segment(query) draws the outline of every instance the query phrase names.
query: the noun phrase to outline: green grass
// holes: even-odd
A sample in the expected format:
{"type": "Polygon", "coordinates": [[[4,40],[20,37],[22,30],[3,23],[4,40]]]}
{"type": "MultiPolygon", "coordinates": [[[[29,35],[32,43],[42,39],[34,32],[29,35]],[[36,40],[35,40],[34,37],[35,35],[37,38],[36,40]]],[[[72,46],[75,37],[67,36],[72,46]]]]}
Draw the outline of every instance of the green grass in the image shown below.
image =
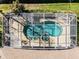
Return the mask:
{"type": "MultiPolygon", "coordinates": [[[[26,10],[32,10],[36,11],[37,10],[45,12],[63,12],[61,11],[69,12],[71,10],[75,13],[76,13],[79,18],[79,3],[70,3],[72,4],[68,3],[52,3],[50,4],[35,4],[37,5],[32,4],[30,5],[24,4],[26,10]],[[71,6],[71,7],[70,8],[70,6],[71,6]]],[[[0,4],[0,10],[3,10],[4,13],[9,12],[10,12],[13,7],[10,7],[13,5],[9,4],[0,4]]]]}
{"type": "Polygon", "coordinates": [[[11,5],[5,4],[0,4],[0,10],[3,10],[4,13],[9,12],[11,7],[9,6],[11,5]]]}
{"type": "MultiPolygon", "coordinates": [[[[36,9],[41,9],[41,10],[50,10],[51,12],[52,10],[57,10],[58,11],[58,10],[70,10],[70,9],[74,11],[76,10],[79,10],[79,3],[73,3],[71,4],[71,8],[70,8],[70,4],[69,3],[51,3],[51,4],[40,4],[36,6],[31,6],[31,5],[30,6],[27,6],[27,4],[24,4],[26,9],[30,9],[29,7],[31,7],[31,9],[37,10],[36,9]]],[[[11,7],[11,4],[0,4],[0,9],[2,9],[5,12],[5,11],[9,11],[12,7],[11,7]]],[[[33,5],[33,4],[32,4],[33,5]]]]}
{"type": "MultiPolygon", "coordinates": [[[[68,3],[53,3],[51,4],[39,4],[38,6],[39,8],[45,10],[43,9],[55,10],[59,10],[57,9],[62,10],[70,10],[69,6],[70,8],[70,4],[68,3]]],[[[71,9],[74,10],[78,10],[79,8],[78,9],[79,3],[72,3],[71,5],[71,9]],[[77,8],[76,9],[76,7],[77,7],[77,8]]],[[[26,5],[25,4],[25,6],[26,6],[26,5]]]]}

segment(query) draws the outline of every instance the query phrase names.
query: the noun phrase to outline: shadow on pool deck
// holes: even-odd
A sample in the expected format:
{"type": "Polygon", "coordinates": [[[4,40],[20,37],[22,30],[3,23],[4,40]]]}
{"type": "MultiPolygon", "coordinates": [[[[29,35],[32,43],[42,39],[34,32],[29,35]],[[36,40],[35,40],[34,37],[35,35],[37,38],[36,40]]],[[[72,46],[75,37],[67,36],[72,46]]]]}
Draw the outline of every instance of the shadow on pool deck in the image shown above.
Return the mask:
{"type": "MultiPolygon", "coordinates": [[[[35,46],[31,47],[27,46],[23,46],[22,49],[27,50],[66,50],[73,49],[73,47],[71,48],[72,47],[65,48],[67,47],[55,47],[57,48],[53,47],[37,47],[35,46]]],[[[16,47],[15,49],[17,49],[16,47]]]]}

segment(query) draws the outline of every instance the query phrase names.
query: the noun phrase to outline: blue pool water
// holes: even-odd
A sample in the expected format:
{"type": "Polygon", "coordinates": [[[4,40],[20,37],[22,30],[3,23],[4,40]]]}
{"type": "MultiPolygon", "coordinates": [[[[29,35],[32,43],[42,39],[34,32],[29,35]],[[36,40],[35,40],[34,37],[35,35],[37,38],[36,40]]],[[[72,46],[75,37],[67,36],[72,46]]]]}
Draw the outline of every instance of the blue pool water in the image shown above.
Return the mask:
{"type": "Polygon", "coordinates": [[[41,36],[47,37],[47,36],[53,36],[54,37],[60,36],[62,32],[62,26],[59,24],[51,21],[46,21],[39,24],[27,25],[24,26],[24,30],[23,31],[26,37],[34,38],[35,39],[36,38],[36,39],[41,36]],[[47,34],[45,35],[45,34],[47,34]],[[46,36],[46,35],[48,35],[46,36]]]}

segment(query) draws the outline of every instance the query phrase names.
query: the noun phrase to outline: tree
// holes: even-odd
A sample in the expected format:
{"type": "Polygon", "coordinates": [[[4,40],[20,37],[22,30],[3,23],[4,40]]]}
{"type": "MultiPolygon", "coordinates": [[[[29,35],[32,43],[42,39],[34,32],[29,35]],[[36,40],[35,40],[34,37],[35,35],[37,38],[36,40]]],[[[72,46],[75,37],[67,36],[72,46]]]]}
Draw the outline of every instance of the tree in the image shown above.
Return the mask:
{"type": "Polygon", "coordinates": [[[19,0],[15,0],[17,1],[13,1],[12,8],[12,12],[16,13],[20,13],[25,11],[25,8],[23,4],[19,4],[19,0]]]}

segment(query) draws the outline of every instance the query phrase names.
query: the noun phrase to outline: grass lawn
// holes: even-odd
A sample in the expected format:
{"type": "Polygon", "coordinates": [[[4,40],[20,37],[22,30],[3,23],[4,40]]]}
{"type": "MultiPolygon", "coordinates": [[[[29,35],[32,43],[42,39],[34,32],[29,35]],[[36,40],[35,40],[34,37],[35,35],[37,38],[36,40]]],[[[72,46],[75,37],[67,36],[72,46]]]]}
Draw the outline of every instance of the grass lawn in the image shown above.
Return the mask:
{"type": "MultiPolygon", "coordinates": [[[[79,3],[70,3],[72,4],[68,3],[50,3],[48,4],[24,4],[25,8],[27,9],[31,9],[35,10],[38,9],[42,10],[55,11],[62,11],[60,10],[66,11],[71,10],[75,12],[79,12],[79,3]],[[71,7],[70,8],[70,6],[71,6],[71,7]]],[[[0,4],[0,10],[4,10],[2,11],[6,12],[12,9],[14,7],[10,7],[13,5],[9,4],[0,4]]]]}
{"type": "MultiPolygon", "coordinates": [[[[25,9],[30,10],[40,10],[44,12],[54,12],[58,11],[59,12],[64,11],[69,12],[71,10],[79,16],[79,3],[70,3],[72,4],[68,3],[53,3],[49,4],[24,4],[25,8],[25,9]],[[71,7],[70,8],[70,6],[71,6],[71,7]]],[[[4,12],[8,12],[13,8],[11,4],[0,4],[0,10],[3,10],[4,12]]]]}
{"type": "MultiPolygon", "coordinates": [[[[72,4],[68,3],[49,3],[51,4],[47,3],[49,4],[24,4],[26,10],[32,10],[36,12],[38,11],[39,12],[68,12],[73,11],[71,12],[76,13],[78,18],[79,18],[79,3],[70,3],[72,4]]],[[[10,12],[13,7],[12,8],[12,4],[0,4],[0,10],[3,10],[4,13],[9,12],[10,12]]]]}

